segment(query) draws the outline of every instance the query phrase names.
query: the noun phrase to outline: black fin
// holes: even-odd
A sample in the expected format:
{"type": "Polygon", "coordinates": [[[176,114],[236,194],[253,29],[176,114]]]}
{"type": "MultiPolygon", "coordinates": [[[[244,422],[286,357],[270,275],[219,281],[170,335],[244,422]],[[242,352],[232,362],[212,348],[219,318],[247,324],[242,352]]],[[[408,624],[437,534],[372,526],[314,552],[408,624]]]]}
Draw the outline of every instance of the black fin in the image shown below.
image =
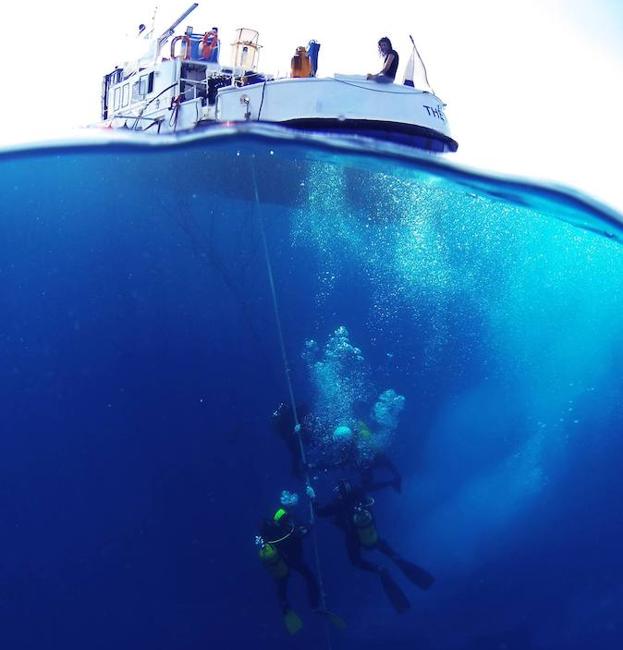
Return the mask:
{"type": "Polygon", "coordinates": [[[413,583],[425,591],[431,587],[435,580],[433,576],[425,570],[418,566],[408,561],[401,558],[394,558],[394,561],[407,578],[413,583]]]}
{"type": "Polygon", "coordinates": [[[317,609],[316,612],[326,617],[334,626],[336,628],[342,631],[346,629],[347,625],[345,621],[340,617],[334,613],[328,610],[317,609]]]}
{"type": "Polygon", "coordinates": [[[303,625],[303,624],[299,616],[294,611],[290,609],[286,609],[283,618],[286,628],[290,635],[293,635],[300,631],[303,625]]]}
{"type": "Polygon", "coordinates": [[[397,613],[404,613],[410,608],[410,604],[406,596],[397,583],[393,579],[387,570],[383,570],[379,573],[384,591],[397,613]]]}

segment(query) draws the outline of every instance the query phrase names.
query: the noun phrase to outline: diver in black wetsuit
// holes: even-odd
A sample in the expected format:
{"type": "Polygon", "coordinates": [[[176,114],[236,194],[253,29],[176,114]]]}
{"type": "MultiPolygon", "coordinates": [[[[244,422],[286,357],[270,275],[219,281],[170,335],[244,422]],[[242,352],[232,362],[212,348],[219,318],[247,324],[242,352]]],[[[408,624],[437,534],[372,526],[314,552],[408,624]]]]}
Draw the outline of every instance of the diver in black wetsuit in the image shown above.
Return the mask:
{"type": "MultiPolygon", "coordinates": [[[[340,461],[328,463],[314,463],[312,468],[316,471],[352,469],[359,471],[362,485],[368,490],[376,490],[387,487],[391,487],[396,491],[401,493],[402,485],[401,476],[396,466],[387,455],[380,451],[373,454],[365,463],[361,464],[355,434],[350,439],[342,444],[340,461]],[[383,480],[375,480],[374,475],[376,470],[386,470],[391,478],[383,480]]],[[[286,445],[291,459],[291,472],[298,480],[305,481],[306,468],[301,458],[299,443],[295,429],[295,420],[291,406],[282,402],[272,414],[272,427],[286,445]]],[[[312,444],[312,437],[307,420],[310,410],[306,404],[297,405],[297,413],[301,427],[300,436],[308,452],[312,444]]],[[[358,437],[365,437],[374,435],[364,422],[360,420],[356,432],[358,437]]]]}
{"type": "MultiPolygon", "coordinates": [[[[295,429],[295,418],[291,407],[282,401],[272,415],[272,422],[273,428],[286,445],[291,459],[291,469],[293,476],[304,482],[306,468],[302,462],[298,438],[295,429]]],[[[301,429],[300,434],[304,442],[309,443],[309,432],[305,425],[305,418],[309,413],[309,409],[304,403],[296,407],[301,429]]]]}
{"type": "Polygon", "coordinates": [[[381,452],[377,452],[373,457],[369,464],[362,468],[361,473],[361,480],[363,485],[369,490],[376,490],[386,487],[392,487],[395,491],[400,493],[402,490],[402,478],[397,468],[388,456],[381,452]],[[392,475],[391,479],[380,481],[375,481],[373,474],[376,469],[387,469],[392,475]]]}
{"type": "Polygon", "coordinates": [[[376,451],[362,461],[357,439],[365,441],[374,434],[363,420],[359,420],[356,430],[356,434],[342,444],[342,461],[334,467],[343,469],[352,468],[359,472],[362,489],[370,491],[375,491],[389,486],[399,493],[402,489],[402,478],[395,464],[384,452],[376,451]],[[386,474],[390,474],[390,478],[381,480],[375,480],[375,474],[377,470],[386,470],[386,474]]]}
{"type": "Polygon", "coordinates": [[[303,540],[308,531],[307,526],[297,525],[283,508],[279,508],[271,520],[265,520],[261,526],[261,536],[257,538],[260,559],[275,581],[278,599],[287,629],[292,634],[296,633],[302,625],[299,616],[290,608],[287,596],[287,589],[290,570],[298,572],[304,579],[306,584],[309,603],[312,609],[318,611],[320,606],[320,591],[317,579],[312,571],[305,561],[303,551],[303,540]]]}
{"type": "Polygon", "coordinates": [[[362,488],[353,487],[348,481],[340,480],[335,488],[336,496],[334,500],[325,506],[319,506],[314,496],[314,510],[319,517],[332,517],[334,524],[344,532],[347,551],[350,560],[353,565],[363,570],[375,573],[380,577],[384,591],[398,613],[406,611],[410,606],[407,597],[393,579],[385,567],[365,560],[362,556],[362,549],[377,549],[390,558],[409,580],[422,589],[428,589],[434,581],[433,576],[423,569],[399,556],[384,539],[378,535],[371,510],[374,500],[366,494],[362,488]]]}

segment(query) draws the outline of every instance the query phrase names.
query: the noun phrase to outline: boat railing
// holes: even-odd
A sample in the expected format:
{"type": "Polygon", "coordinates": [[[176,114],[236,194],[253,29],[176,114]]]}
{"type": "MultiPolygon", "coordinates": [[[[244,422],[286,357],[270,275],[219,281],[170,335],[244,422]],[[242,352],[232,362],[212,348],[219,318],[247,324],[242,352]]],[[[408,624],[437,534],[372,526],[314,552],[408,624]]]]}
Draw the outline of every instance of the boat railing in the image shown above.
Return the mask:
{"type": "Polygon", "coordinates": [[[202,97],[207,97],[208,87],[207,81],[185,78],[180,78],[180,95],[184,95],[184,101],[188,101],[202,97]],[[188,97],[187,93],[190,89],[192,91],[192,95],[188,97]],[[203,86],[203,92],[198,91],[198,87],[203,86]]]}
{"type": "Polygon", "coordinates": [[[111,117],[111,123],[116,120],[125,120],[125,125],[120,128],[125,128],[129,130],[135,130],[146,131],[157,125],[160,131],[160,124],[165,120],[164,116],[151,117],[145,116],[128,114],[128,115],[119,114],[111,117]],[[144,123],[148,123],[145,127],[144,123]]]}

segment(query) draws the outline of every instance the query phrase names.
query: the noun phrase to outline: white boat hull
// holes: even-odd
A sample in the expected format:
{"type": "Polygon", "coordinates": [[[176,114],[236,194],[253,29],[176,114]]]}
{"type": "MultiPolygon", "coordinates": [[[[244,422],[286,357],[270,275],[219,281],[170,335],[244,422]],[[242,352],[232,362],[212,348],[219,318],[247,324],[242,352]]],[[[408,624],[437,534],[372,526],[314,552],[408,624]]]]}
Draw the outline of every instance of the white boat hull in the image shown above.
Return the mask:
{"type": "Polygon", "coordinates": [[[456,144],[451,138],[441,100],[433,94],[394,84],[382,84],[357,76],[337,76],[331,78],[285,79],[260,83],[249,86],[223,88],[218,91],[215,118],[221,121],[263,121],[286,124],[290,126],[344,131],[396,133],[409,134],[421,133],[439,137],[440,141],[446,140],[449,150],[456,149],[456,144]]]}

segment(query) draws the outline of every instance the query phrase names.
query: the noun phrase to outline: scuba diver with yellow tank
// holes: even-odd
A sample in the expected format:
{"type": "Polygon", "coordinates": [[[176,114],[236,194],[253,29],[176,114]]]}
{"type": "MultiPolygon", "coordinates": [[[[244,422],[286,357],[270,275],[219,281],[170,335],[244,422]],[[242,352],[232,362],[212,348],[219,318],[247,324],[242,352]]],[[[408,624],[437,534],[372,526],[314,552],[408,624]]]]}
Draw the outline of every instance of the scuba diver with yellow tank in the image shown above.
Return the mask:
{"type": "Polygon", "coordinates": [[[385,567],[365,560],[362,556],[362,550],[378,550],[390,558],[406,577],[420,588],[426,590],[433,584],[434,578],[428,572],[398,555],[378,533],[371,508],[375,500],[368,496],[362,488],[352,486],[349,481],[340,480],[335,488],[336,498],[326,506],[320,506],[313,495],[315,513],[320,517],[332,517],[334,524],[344,532],[347,551],[351,563],[358,568],[379,575],[385,593],[397,612],[402,613],[409,609],[411,603],[385,567]]]}
{"type": "Polygon", "coordinates": [[[383,488],[390,487],[400,494],[402,490],[402,478],[396,466],[386,454],[378,448],[362,455],[360,447],[374,449],[374,433],[364,420],[359,419],[351,434],[345,441],[342,453],[344,458],[339,467],[347,468],[351,467],[356,468],[359,472],[362,485],[368,490],[378,490],[383,488]],[[380,480],[374,478],[376,470],[384,470],[392,477],[380,480]]]}
{"type": "Polygon", "coordinates": [[[316,612],[327,616],[336,627],[340,628],[344,626],[343,621],[332,613],[320,608],[321,600],[320,588],[316,577],[305,561],[303,553],[303,540],[310,530],[308,526],[297,524],[284,508],[279,508],[271,519],[263,520],[259,535],[255,538],[259,557],[263,565],[275,581],[278,599],[286,628],[291,635],[296,633],[302,628],[302,621],[296,612],[290,607],[287,596],[288,580],[292,569],[297,572],[305,579],[310,607],[316,612]]]}

